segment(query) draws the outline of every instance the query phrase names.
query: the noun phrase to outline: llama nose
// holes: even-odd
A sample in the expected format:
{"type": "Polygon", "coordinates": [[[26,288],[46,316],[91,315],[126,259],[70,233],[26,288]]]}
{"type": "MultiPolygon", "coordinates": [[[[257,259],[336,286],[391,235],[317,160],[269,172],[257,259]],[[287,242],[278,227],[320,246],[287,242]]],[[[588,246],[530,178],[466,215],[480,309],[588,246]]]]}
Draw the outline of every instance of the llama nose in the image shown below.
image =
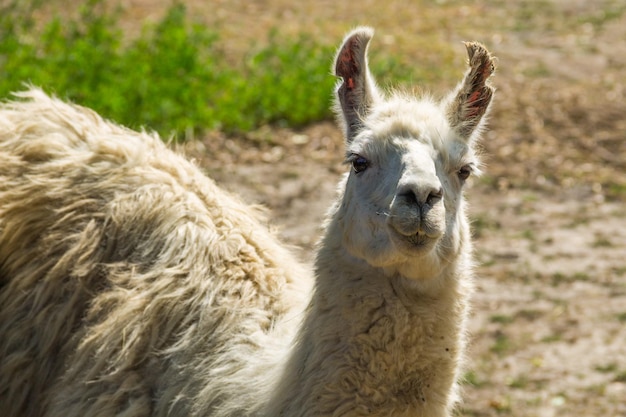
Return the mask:
{"type": "Polygon", "coordinates": [[[408,204],[420,207],[427,205],[432,207],[443,198],[443,190],[440,184],[408,184],[402,187],[399,192],[398,195],[402,197],[408,204]]]}
{"type": "Polygon", "coordinates": [[[406,236],[414,236],[418,234],[434,235],[432,228],[433,217],[430,215],[431,211],[443,197],[443,191],[440,183],[435,181],[428,183],[422,181],[420,182],[405,183],[399,188],[394,200],[391,205],[390,210],[389,224],[400,234],[406,236]]]}

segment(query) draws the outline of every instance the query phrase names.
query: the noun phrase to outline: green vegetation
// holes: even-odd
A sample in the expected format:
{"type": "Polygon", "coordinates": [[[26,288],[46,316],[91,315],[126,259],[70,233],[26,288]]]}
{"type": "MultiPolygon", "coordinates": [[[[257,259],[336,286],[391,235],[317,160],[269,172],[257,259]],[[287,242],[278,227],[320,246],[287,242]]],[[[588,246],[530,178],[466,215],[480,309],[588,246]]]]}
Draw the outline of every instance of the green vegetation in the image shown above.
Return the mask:
{"type": "Polygon", "coordinates": [[[472,386],[473,387],[479,388],[484,386],[488,383],[487,382],[480,378],[477,373],[473,370],[470,370],[466,372],[465,373],[461,379],[461,383],[472,386]]]}
{"type": "Polygon", "coordinates": [[[580,271],[579,272],[575,272],[571,274],[567,274],[562,272],[555,272],[551,277],[551,282],[552,286],[558,286],[562,284],[567,284],[572,283],[578,281],[590,281],[591,279],[588,273],[580,271]]]}
{"type": "Polygon", "coordinates": [[[505,324],[509,324],[513,322],[515,320],[512,316],[500,314],[495,314],[490,317],[490,322],[494,323],[505,324]]]}
{"type": "Polygon", "coordinates": [[[606,236],[597,234],[594,241],[591,245],[595,248],[600,248],[604,247],[608,248],[609,247],[613,247],[614,245],[610,239],[606,236]]]}
{"type": "Polygon", "coordinates": [[[615,383],[616,382],[626,383],[626,371],[621,371],[623,372],[619,372],[614,379],[615,383]]]}
{"type": "Polygon", "coordinates": [[[516,318],[521,318],[528,321],[534,321],[539,319],[544,316],[545,313],[540,310],[534,309],[520,309],[516,314],[516,318]]]}
{"type": "Polygon", "coordinates": [[[544,343],[553,343],[562,341],[562,335],[558,334],[555,333],[555,334],[548,335],[541,338],[541,342],[544,343]]]}
{"type": "Polygon", "coordinates": [[[497,332],[495,335],[495,339],[493,344],[490,349],[490,351],[501,356],[507,352],[512,348],[512,344],[510,338],[505,334],[501,332],[497,332]]]}
{"type": "Polygon", "coordinates": [[[527,375],[522,374],[507,381],[507,385],[511,388],[518,389],[524,389],[528,387],[530,381],[527,375]]]}
{"type": "MultiPolygon", "coordinates": [[[[235,65],[229,61],[220,47],[218,34],[205,26],[190,21],[182,4],[174,4],[164,18],[155,25],[145,27],[137,39],[126,39],[119,25],[120,12],[107,11],[102,0],[89,0],[84,3],[77,19],[53,17],[41,22],[33,17],[41,0],[13,0],[0,8],[0,97],[7,97],[10,92],[24,89],[26,83],[41,87],[46,91],[94,109],[105,117],[134,128],[145,126],[167,136],[174,134],[180,139],[185,133],[217,128],[229,133],[248,131],[270,123],[295,127],[331,117],[330,108],[331,94],[335,81],[329,70],[335,46],[318,44],[306,34],[296,37],[281,37],[279,32],[270,33],[268,44],[250,49],[255,51],[235,65]]],[[[392,69],[408,78],[409,72],[394,60],[381,63],[383,69],[392,69]]]]}
{"type": "Polygon", "coordinates": [[[594,368],[599,372],[604,373],[612,373],[617,371],[618,367],[616,363],[612,362],[605,365],[599,365],[594,368]]]}

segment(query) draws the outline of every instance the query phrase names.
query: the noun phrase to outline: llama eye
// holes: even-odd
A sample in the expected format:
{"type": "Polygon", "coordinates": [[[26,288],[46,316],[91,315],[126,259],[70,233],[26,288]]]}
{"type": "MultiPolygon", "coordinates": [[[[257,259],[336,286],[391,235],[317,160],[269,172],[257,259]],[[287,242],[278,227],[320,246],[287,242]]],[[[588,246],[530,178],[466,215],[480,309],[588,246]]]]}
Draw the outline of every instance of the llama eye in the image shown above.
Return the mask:
{"type": "Polygon", "coordinates": [[[462,167],[461,167],[457,173],[458,176],[461,181],[465,181],[470,175],[472,170],[470,165],[466,165],[462,167]]]}
{"type": "Polygon", "coordinates": [[[352,162],[352,166],[355,173],[360,173],[364,171],[368,168],[369,163],[367,159],[359,155],[353,155],[352,162]]]}

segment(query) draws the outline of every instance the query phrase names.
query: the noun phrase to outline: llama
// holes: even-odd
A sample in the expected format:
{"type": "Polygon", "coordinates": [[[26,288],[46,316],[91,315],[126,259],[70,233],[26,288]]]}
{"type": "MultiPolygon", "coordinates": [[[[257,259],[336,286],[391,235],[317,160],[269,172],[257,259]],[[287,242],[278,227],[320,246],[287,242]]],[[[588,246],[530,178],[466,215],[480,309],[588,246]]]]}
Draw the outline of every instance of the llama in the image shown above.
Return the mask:
{"type": "Polygon", "coordinates": [[[480,43],[467,43],[470,69],[456,89],[441,102],[394,92],[388,98],[378,89],[368,69],[366,51],[373,31],[362,27],[347,35],[335,59],[335,74],[340,78],[337,94],[337,114],[345,131],[348,171],[339,184],[337,201],[330,209],[311,274],[268,229],[261,213],[218,187],[194,165],[168,149],[156,135],[135,132],[106,121],[92,111],[51,98],[36,89],[17,94],[21,99],[0,107],[0,357],[0,408],[5,416],[397,416],[448,416],[457,400],[457,384],[465,340],[464,331],[472,278],[471,248],[462,192],[464,182],[479,166],[474,147],[494,91],[487,81],[494,70],[494,59],[480,43]]]}

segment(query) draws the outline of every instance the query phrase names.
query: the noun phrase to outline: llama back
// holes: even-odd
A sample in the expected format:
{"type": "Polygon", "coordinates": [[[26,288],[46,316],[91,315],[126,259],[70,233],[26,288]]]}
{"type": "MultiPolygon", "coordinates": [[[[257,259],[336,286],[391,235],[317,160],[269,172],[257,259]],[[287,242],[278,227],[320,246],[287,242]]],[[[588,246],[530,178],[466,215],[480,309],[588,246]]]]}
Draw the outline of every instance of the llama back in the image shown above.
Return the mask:
{"type": "Polygon", "coordinates": [[[0,407],[7,416],[74,415],[247,415],[256,410],[238,408],[238,404],[259,404],[271,387],[267,380],[279,372],[305,294],[302,268],[265,227],[259,214],[217,187],[192,164],[168,149],[156,135],[135,132],[105,121],[90,110],[53,100],[37,89],[20,94],[21,100],[0,107],[0,335],[0,407]],[[260,398],[242,399],[243,385],[246,393],[260,398]]]}

